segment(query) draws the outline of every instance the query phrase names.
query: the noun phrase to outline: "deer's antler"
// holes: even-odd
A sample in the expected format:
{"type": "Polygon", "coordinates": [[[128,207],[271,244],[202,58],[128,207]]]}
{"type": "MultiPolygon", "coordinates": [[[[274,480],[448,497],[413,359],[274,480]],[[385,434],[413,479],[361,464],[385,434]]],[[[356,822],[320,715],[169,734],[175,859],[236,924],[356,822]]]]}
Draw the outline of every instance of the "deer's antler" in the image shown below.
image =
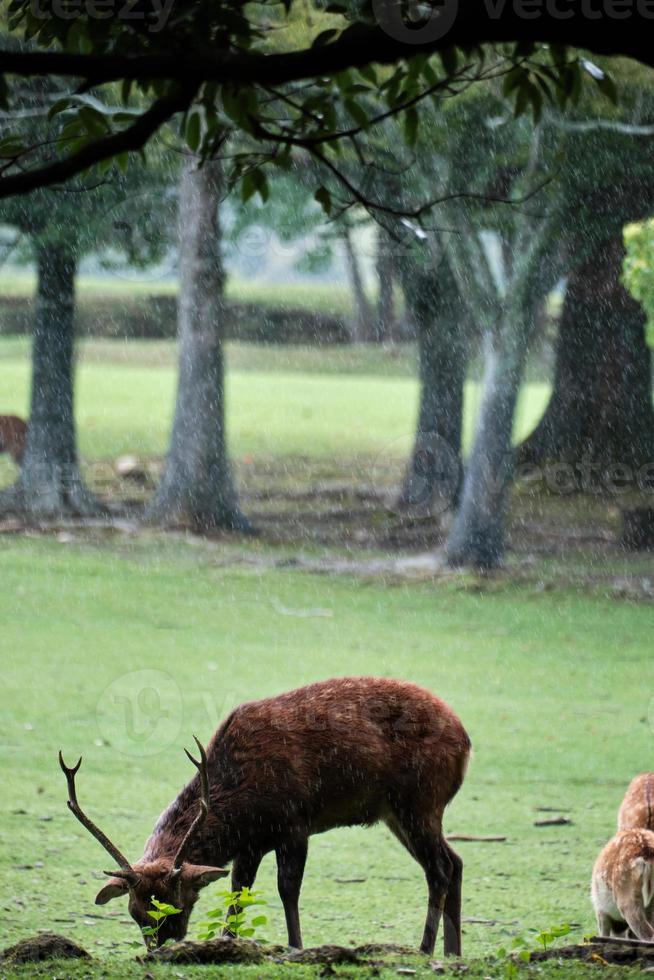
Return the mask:
{"type": "Polygon", "coordinates": [[[199,811],[182,841],[178,849],[173,862],[172,876],[178,875],[185,860],[191,842],[196,832],[207,818],[209,806],[209,787],[206,751],[198,738],[193,736],[200,754],[200,761],[196,760],[185,748],[186,755],[199,771],[201,790],[198,800],[200,807],[199,811]]]}
{"type": "Polygon", "coordinates": [[[81,755],[77,764],[72,768],[66,767],[61,751],[59,751],[59,764],[66,777],[68,788],[68,807],[75,816],[92,835],[99,842],[118,864],[123,872],[118,874],[127,880],[133,881],[139,877],[132,867],[130,863],[120,851],[98,827],[87,817],[78,804],[75,783],[75,777],[80,768],[82,759],[81,755]]]}

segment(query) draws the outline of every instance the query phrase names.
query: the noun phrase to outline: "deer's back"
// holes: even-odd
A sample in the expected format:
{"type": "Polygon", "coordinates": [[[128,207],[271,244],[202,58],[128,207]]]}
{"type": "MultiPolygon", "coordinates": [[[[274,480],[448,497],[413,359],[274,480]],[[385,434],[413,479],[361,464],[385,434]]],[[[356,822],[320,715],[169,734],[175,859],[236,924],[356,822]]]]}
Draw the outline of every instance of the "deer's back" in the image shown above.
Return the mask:
{"type": "Polygon", "coordinates": [[[618,829],[623,830],[631,828],[643,828],[654,832],[654,773],[642,773],[632,780],[620,808],[618,816],[618,829]]]}
{"type": "Polygon", "coordinates": [[[248,796],[256,809],[269,803],[271,811],[279,811],[280,802],[313,832],[344,824],[373,822],[387,815],[388,808],[396,802],[441,812],[462,784],[471,744],[462,724],[451,708],[428,691],[410,683],[377,678],[342,678],[315,684],[257,702],[246,703],[235,710],[217,732],[210,750],[224,789],[238,797],[248,796]]]}

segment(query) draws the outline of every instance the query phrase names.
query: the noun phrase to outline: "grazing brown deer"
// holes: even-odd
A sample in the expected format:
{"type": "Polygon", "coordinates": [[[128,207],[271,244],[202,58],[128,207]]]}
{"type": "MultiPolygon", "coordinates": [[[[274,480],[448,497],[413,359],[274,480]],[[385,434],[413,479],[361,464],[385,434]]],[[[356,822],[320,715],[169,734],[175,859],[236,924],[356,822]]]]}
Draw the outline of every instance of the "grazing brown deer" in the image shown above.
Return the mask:
{"type": "Polygon", "coordinates": [[[619,830],[601,852],[594,866],[591,887],[591,895],[600,935],[605,936],[629,935],[637,940],[654,941],[654,832],[642,829],[619,830]]]}
{"type": "Polygon", "coordinates": [[[16,465],[20,465],[23,458],[27,434],[27,425],[23,420],[16,416],[10,415],[0,416],[0,453],[8,453],[12,458],[16,465]]]}
{"type": "Polygon", "coordinates": [[[166,919],[158,935],[158,942],[183,938],[200,888],[227,874],[221,865],[232,860],[232,889],[252,887],[262,856],[275,850],[278,870],[278,887],[284,908],[290,947],[302,947],[298,903],[310,835],[337,827],[385,822],[424,870],[428,887],[428,911],[420,950],[432,954],[441,917],[444,913],[444,952],[461,954],[460,929],[462,862],[445,841],[442,828],[443,811],[463,783],[471,746],[461,722],[448,706],[426,690],[406,682],[368,677],[336,679],[313,684],[269,699],[244,704],[234,710],[213,736],[206,753],[199,742],[198,772],[160,817],[140,859],[132,865],[78,807],[74,780],[81,761],[71,770],[59,759],[68,781],[69,808],[120,865],[96,898],[97,905],[128,894],[130,914],[141,927],[151,924],[147,913],[153,897],[181,908],[183,913],[166,919]]]}
{"type": "Polygon", "coordinates": [[[646,829],[654,832],[654,773],[646,772],[635,777],[629,785],[618,814],[618,830],[635,829],[646,829]]]}

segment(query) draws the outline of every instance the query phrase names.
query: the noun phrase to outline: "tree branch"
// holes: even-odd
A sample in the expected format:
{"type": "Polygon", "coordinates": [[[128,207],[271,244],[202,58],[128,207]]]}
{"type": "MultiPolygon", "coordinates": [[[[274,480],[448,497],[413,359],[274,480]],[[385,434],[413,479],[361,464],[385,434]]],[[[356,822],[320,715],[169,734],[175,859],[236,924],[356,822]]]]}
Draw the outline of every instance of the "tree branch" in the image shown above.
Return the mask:
{"type": "Polygon", "coordinates": [[[133,56],[114,54],[83,54],[51,51],[23,52],[0,50],[0,72],[26,76],[67,76],[83,79],[94,85],[120,79],[159,79],[198,84],[204,81],[242,85],[256,84],[273,85],[313,78],[372,63],[389,64],[419,53],[434,53],[454,47],[474,48],[486,43],[534,42],[579,47],[599,55],[626,56],[654,67],[654,47],[651,43],[651,19],[641,14],[636,4],[624,19],[617,19],[598,9],[594,18],[588,17],[587,0],[575,0],[566,6],[566,19],[544,4],[526,18],[520,4],[506,2],[500,7],[485,0],[462,0],[461,8],[454,23],[444,35],[420,41],[420,31],[416,31],[414,44],[391,36],[379,26],[351,28],[329,44],[282,53],[267,54],[225,50],[209,51],[191,47],[188,55],[175,51],[133,56]]]}
{"type": "Polygon", "coordinates": [[[37,188],[46,187],[64,182],[90,168],[96,164],[125,152],[140,150],[161,126],[177,113],[186,110],[195,96],[197,85],[186,85],[159,99],[130,126],[125,129],[93,142],[67,157],[24,172],[0,178],[0,198],[26,193],[37,188]]]}

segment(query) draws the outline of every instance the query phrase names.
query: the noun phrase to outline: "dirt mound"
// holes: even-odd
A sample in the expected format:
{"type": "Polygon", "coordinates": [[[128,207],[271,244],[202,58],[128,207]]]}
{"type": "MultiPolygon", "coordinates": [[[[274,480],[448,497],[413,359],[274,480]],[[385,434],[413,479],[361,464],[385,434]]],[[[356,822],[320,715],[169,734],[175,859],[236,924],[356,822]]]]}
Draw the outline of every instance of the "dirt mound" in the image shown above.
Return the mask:
{"type": "Polygon", "coordinates": [[[260,964],[270,959],[274,948],[261,946],[251,941],[227,938],[219,938],[202,942],[184,941],[163,947],[149,954],[144,960],[153,960],[177,963],[217,964],[222,963],[260,964]]]}
{"type": "Polygon", "coordinates": [[[19,964],[54,959],[91,958],[89,953],[66,937],[52,933],[41,933],[35,936],[24,939],[0,952],[0,962],[7,964],[19,964]]]}
{"type": "Polygon", "coordinates": [[[654,969],[654,943],[624,938],[593,937],[583,944],[565,946],[532,953],[530,962],[537,962],[554,959],[567,960],[579,960],[588,964],[603,965],[637,966],[649,973],[654,969]]]}
{"type": "Polygon", "coordinates": [[[183,941],[150,953],[145,959],[188,964],[246,963],[257,964],[268,962],[284,962],[315,965],[370,964],[374,957],[392,954],[408,954],[415,955],[416,951],[409,948],[391,945],[369,945],[357,947],[344,947],[331,944],[299,950],[290,950],[281,946],[263,946],[252,941],[226,938],[221,938],[203,942],[183,941]]]}

